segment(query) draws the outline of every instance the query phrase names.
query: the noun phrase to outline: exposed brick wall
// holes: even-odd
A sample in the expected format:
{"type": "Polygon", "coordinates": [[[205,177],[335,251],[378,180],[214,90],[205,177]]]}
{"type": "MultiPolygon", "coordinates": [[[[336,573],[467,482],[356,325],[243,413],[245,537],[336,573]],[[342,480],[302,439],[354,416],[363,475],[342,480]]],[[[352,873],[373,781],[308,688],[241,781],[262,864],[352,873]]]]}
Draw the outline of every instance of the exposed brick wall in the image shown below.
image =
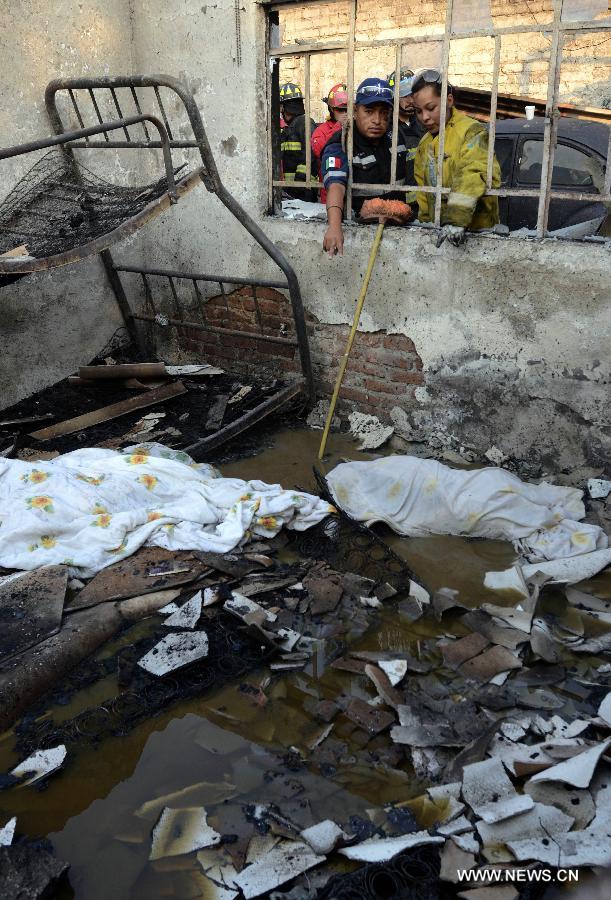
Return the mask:
{"type": "MultiPolygon", "coordinates": [[[[592,106],[611,105],[611,37],[601,31],[566,40],[560,82],[560,101],[592,106]]],[[[446,0],[358,0],[356,40],[383,39],[425,32],[443,35],[446,0]]],[[[544,100],[547,93],[548,65],[551,39],[549,35],[505,35],[502,40],[499,88],[501,93],[525,95],[544,100]]],[[[296,41],[307,43],[347,37],[348,4],[339,2],[330,4],[318,3],[303,7],[284,7],[280,13],[280,25],[283,30],[282,42],[287,45],[296,41]]],[[[494,44],[491,39],[463,39],[452,41],[449,68],[450,80],[459,85],[491,90],[494,44]]],[[[553,16],[553,0],[491,0],[490,4],[480,3],[481,8],[490,10],[488,21],[499,27],[549,23],[553,16]]],[[[320,100],[334,82],[346,80],[347,61],[345,52],[311,56],[311,109],[315,121],[323,121],[327,109],[320,100]]],[[[394,69],[394,47],[358,50],[355,56],[355,83],[368,76],[384,76],[394,69]]],[[[421,66],[439,66],[441,61],[441,42],[412,44],[404,49],[403,63],[415,68],[421,66]]],[[[299,58],[284,58],[281,64],[281,81],[295,81],[303,87],[303,64],[299,58]]]]}
{"type": "MultiPolygon", "coordinates": [[[[246,332],[248,336],[230,336],[188,328],[180,344],[196,361],[205,360],[247,377],[263,370],[275,375],[296,374],[300,372],[299,355],[296,347],[265,342],[256,337],[260,333],[295,337],[290,303],[284,295],[271,288],[256,288],[256,302],[251,287],[243,287],[225,296],[217,296],[206,301],[207,324],[246,332]]],[[[380,332],[357,332],[345,376],[339,404],[339,411],[356,409],[382,415],[394,406],[408,404],[413,400],[415,387],[423,384],[422,363],[411,340],[404,335],[380,332]]],[[[317,396],[327,398],[331,395],[348,336],[350,326],[324,324],[309,313],[306,317],[317,396]]]]}

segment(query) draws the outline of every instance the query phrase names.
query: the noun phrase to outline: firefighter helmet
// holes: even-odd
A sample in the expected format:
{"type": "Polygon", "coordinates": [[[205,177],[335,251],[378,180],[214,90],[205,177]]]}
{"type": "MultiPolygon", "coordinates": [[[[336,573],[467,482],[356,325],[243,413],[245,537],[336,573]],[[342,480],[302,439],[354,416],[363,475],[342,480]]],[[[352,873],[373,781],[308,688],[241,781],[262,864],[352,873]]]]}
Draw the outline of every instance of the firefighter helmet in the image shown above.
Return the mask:
{"type": "Polygon", "coordinates": [[[280,86],[280,99],[281,103],[296,100],[304,100],[303,95],[299,86],[294,83],[286,83],[280,86]]]}
{"type": "Polygon", "coordinates": [[[346,84],[338,83],[331,88],[327,97],[322,99],[325,102],[330,110],[334,108],[337,109],[345,109],[348,105],[348,97],[346,84]]]}
{"type": "MultiPolygon", "coordinates": [[[[406,81],[414,76],[414,72],[409,67],[403,66],[400,70],[400,84],[404,81],[406,81]]],[[[395,79],[395,71],[388,75],[387,80],[394,89],[395,79]]]]}

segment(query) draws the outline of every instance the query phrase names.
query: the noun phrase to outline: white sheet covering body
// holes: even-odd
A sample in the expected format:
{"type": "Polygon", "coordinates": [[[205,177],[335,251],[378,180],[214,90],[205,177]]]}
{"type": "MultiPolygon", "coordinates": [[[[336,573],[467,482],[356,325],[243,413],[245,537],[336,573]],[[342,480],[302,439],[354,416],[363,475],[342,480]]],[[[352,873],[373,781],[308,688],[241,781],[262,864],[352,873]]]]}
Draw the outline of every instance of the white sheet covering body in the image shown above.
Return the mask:
{"type": "Polygon", "coordinates": [[[129,555],[145,544],[171,549],[193,549],[226,553],[255,535],[272,538],[283,527],[303,531],[335,510],[316,496],[257,481],[223,477],[211,465],[194,463],[187,454],[155,444],[145,444],[119,451],[89,448],[68,453],[50,461],[31,463],[0,458],[0,566],[28,570],[51,564],[68,564],[75,574],[87,577],[129,555]]]}
{"type": "Polygon", "coordinates": [[[369,524],[382,520],[400,534],[417,537],[433,534],[451,534],[513,541],[517,549],[535,559],[553,559],[585,553],[607,547],[609,541],[600,527],[578,522],[585,514],[581,491],[569,487],[527,483],[501,468],[453,469],[434,460],[395,455],[372,461],[341,463],[326,476],[334,499],[351,517],[369,524]]]}

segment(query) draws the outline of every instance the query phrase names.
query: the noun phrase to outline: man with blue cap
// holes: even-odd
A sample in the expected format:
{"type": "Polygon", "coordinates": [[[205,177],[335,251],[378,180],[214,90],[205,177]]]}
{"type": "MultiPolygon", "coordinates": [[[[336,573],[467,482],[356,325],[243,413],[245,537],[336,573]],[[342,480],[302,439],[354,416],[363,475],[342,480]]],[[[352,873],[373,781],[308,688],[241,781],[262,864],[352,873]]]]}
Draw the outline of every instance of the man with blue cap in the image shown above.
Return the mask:
{"type": "MultiPolygon", "coordinates": [[[[358,87],[355,98],[353,128],[353,155],[352,162],[353,184],[389,184],[391,179],[392,115],[394,92],[388,81],[378,78],[367,78],[358,87]]],[[[327,210],[328,226],[322,247],[331,255],[342,253],[344,240],[342,226],[344,203],[348,178],[348,161],[341,134],[334,134],[323,149],[321,167],[324,185],[327,191],[327,210]]],[[[407,149],[399,134],[397,149],[397,161],[396,180],[398,184],[413,183],[413,163],[408,168],[407,149]]],[[[403,192],[382,192],[374,196],[410,202],[410,197],[403,192]]],[[[358,214],[364,202],[365,196],[353,195],[351,207],[358,214]]]]}

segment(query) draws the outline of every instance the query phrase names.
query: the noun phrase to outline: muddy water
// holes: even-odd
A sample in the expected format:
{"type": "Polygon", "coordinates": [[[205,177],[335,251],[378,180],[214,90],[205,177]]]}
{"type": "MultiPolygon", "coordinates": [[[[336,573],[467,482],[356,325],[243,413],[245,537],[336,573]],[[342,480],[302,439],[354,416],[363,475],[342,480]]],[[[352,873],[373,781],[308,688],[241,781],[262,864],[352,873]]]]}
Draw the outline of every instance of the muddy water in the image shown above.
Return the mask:
{"type": "MultiPolygon", "coordinates": [[[[314,701],[346,695],[370,699],[372,695],[362,677],[328,667],[323,645],[308,670],[272,679],[266,670],[254,673],[246,680],[264,689],[268,701],[261,706],[234,683],[203,697],[186,701],[143,723],[122,738],[108,738],[95,747],[85,744],[69,755],[64,772],[50,780],[43,793],[30,786],[0,793],[0,825],[11,815],[18,815],[18,832],[35,837],[50,835],[59,855],[72,863],[72,882],[77,900],[198,896],[198,865],[193,856],[152,864],[147,862],[150,833],[155,817],[140,817],[134,813],[143,802],[206,781],[193,805],[215,806],[224,790],[234,802],[264,802],[270,799],[271,783],[262,774],[277,765],[268,754],[295,749],[308,755],[325,727],[309,712],[314,701]],[[211,743],[222,750],[211,754],[211,743]]],[[[304,796],[311,802],[316,821],[328,817],[342,820],[389,801],[407,803],[422,793],[422,787],[409,772],[364,763],[357,757],[364,744],[363,732],[340,715],[330,736],[346,746],[339,760],[321,776],[301,771],[294,776],[304,782],[304,796]]],[[[382,528],[379,532],[431,590],[443,586],[459,589],[462,602],[473,605],[499,597],[482,589],[486,570],[507,568],[515,558],[511,545],[501,542],[471,541],[443,536],[405,540],[382,528]]],[[[315,490],[312,464],[325,473],[344,458],[367,459],[372,455],[358,452],[351,438],[333,434],[324,466],[316,458],[321,432],[288,429],[278,433],[274,446],[253,457],[222,466],[223,474],[315,490]]],[[[375,623],[357,642],[359,649],[407,650],[420,658],[422,641],[453,630],[451,614],[440,625],[402,620],[392,603],[376,614],[375,623]]],[[[56,721],[69,718],[88,706],[103,703],[117,692],[116,678],[110,677],[79,693],[66,706],[50,711],[56,721]]],[[[13,734],[0,737],[0,771],[6,771],[18,761],[12,752],[13,734]]],[[[411,805],[422,825],[429,826],[430,810],[417,799],[411,805]]],[[[120,640],[136,640],[157,618],[134,628],[120,640]]],[[[389,746],[384,735],[366,743],[368,751],[389,746]]],[[[600,597],[610,588],[596,583],[600,597]]],[[[561,597],[545,601],[561,608],[561,597]]],[[[288,799],[277,797],[279,807],[288,799]]]]}

